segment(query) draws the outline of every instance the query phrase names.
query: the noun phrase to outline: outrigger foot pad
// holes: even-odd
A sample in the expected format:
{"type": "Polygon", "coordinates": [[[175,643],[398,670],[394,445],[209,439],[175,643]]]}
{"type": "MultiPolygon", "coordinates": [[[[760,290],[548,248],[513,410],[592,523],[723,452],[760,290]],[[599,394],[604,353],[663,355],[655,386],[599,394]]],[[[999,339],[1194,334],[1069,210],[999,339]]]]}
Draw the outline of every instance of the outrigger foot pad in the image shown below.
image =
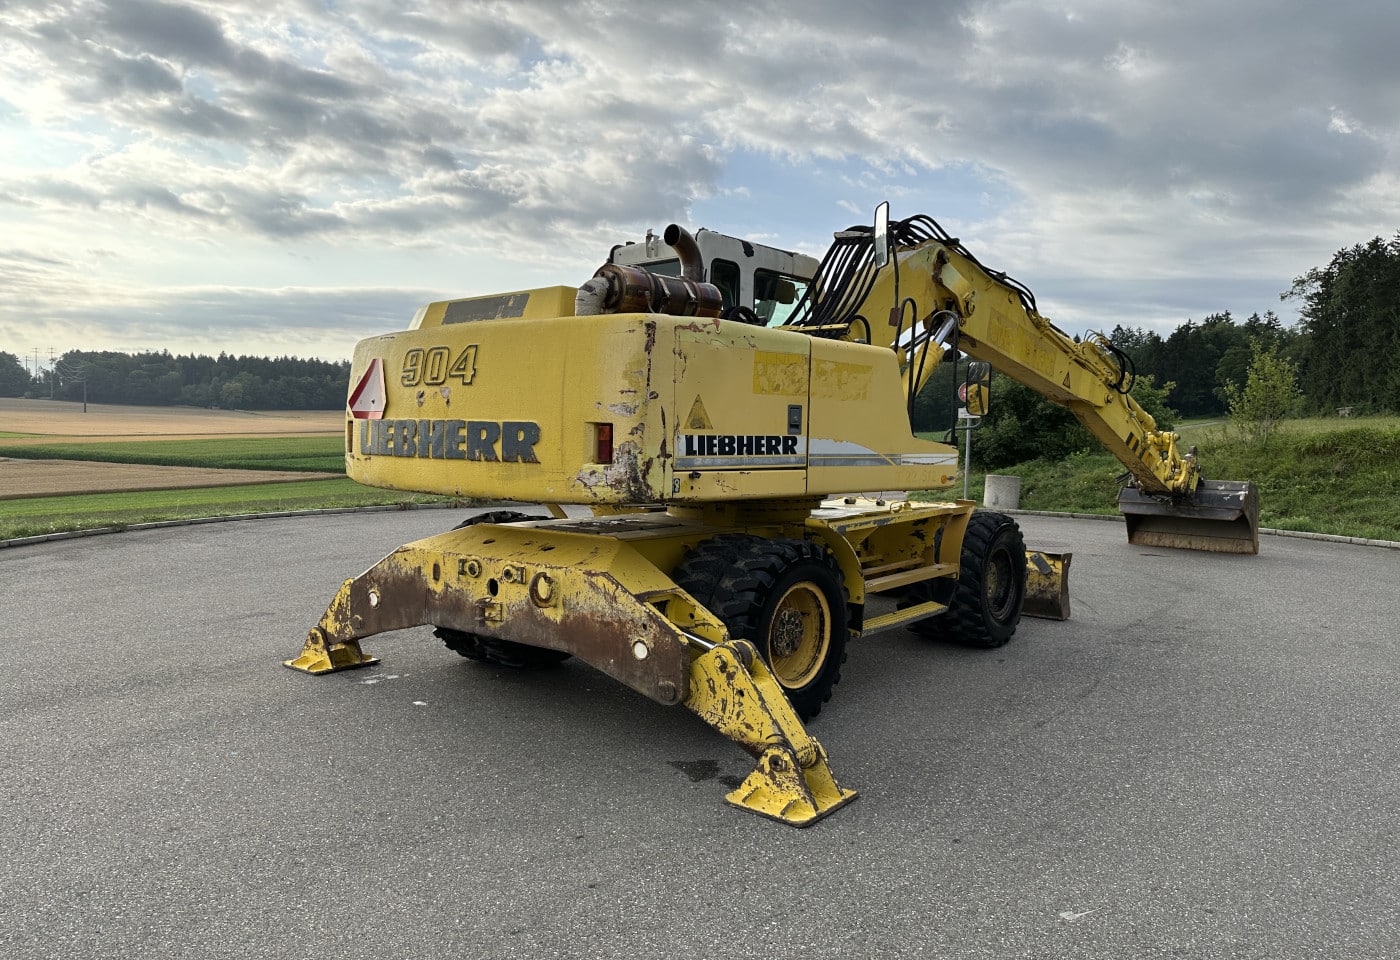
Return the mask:
{"type": "Polygon", "coordinates": [[[792,750],[784,747],[770,747],[759,757],[756,768],[737,789],[726,795],[727,802],[736,807],[797,827],[807,827],[857,798],[855,791],[838,787],[821,753],[821,763],[809,768],[802,768],[792,750]]]}
{"type": "Polygon", "coordinates": [[[1070,618],[1070,599],[1068,581],[1072,553],[1068,551],[1027,548],[1027,585],[1022,614],[1044,619],[1065,620],[1070,618]]]}
{"type": "Polygon", "coordinates": [[[755,769],[738,788],[727,795],[727,801],[736,807],[797,827],[806,827],[854,800],[857,792],[839,787],[831,773],[823,747],[807,733],[783,692],[752,644],[746,640],[731,640],[695,657],[691,665],[690,692],[685,705],[709,725],[743,747],[758,759],[755,769]]]}
{"type": "Polygon", "coordinates": [[[292,669],[311,674],[320,674],[368,666],[379,662],[379,658],[368,655],[363,652],[357,640],[350,640],[339,643],[329,643],[320,627],[310,629],[301,653],[297,658],[283,661],[284,665],[292,669]]]}

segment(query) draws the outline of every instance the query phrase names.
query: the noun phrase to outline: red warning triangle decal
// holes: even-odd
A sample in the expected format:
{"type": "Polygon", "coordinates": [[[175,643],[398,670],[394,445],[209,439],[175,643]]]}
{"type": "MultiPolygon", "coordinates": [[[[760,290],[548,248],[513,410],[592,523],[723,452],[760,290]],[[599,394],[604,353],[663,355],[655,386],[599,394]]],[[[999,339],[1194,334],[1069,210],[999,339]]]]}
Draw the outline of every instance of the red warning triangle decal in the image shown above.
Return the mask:
{"type": "Polygon", "coordinates": [[[383,419],[386,403],[386,393],[381,358],[372,359],[368,367],[356,386],[352,391],[347,402],[352,416],[357,419],[383,419]]]}

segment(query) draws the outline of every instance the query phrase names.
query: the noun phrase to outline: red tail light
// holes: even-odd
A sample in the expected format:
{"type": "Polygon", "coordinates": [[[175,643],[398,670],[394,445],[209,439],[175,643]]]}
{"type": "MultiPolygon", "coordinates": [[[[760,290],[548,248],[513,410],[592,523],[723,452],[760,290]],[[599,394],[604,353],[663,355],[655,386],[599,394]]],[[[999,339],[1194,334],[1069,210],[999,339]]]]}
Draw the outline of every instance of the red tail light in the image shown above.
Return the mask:
{"type": "Polygon", "coordinates": [[[595,428],[595,462],[601,464],[611,464],[613,460],[613,425],[609,423],[596,423],[595,428]]]}

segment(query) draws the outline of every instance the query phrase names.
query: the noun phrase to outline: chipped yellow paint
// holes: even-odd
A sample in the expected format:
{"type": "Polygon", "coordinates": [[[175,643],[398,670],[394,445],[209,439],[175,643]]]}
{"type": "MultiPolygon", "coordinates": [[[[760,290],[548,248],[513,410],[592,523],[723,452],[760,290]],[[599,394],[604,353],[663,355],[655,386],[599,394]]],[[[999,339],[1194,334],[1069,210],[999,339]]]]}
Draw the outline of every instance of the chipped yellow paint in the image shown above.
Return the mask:
{"type": "Polygon", "coordinates": [[[789,397],[805,398],[808,390],[808,358],[806,354],[755,351],[753,358],[753,393],[760,395],[775,395],[789,397]]]}
{"type": "Polygon", "coordinates": [[[845,362],[823,359],[814,357],[812,367],[812,397],[848,401],[864,401],[869,398],[873,368],[870,364],[845,362]]]}

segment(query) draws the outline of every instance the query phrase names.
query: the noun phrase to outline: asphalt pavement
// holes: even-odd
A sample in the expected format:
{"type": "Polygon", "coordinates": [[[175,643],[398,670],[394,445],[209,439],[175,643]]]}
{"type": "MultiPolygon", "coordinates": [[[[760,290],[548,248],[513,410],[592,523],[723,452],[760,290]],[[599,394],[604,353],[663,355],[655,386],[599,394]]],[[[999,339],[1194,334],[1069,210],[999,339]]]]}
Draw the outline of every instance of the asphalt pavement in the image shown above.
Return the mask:
{"type": "Polygon", "coordinates": [[[785,827],[725,806],[722,794],[751,768],[747,756],[682,709],[658,706],[574,660],[550,672],[518,673],[460,660],[421,628],[366,641],[381,665],[313,679],[283,668],[340,583],[401,543],[446,529],[453,515],[431,511],[253,521],[142,531],[0,551],[1,757],[0,955],[7,958],[190,957],[533,957],[1382,958],[1400,954],[1400,627],[1400,551],[1265,536],[1257,558],[1128,546],[1120,523],[1020,517],[1030,539],[1073,549],[1071,621],[1025,621],[1007,648],[972,652],[896,631],[855,642],[835,698],[811,727],[858,801],[806,831],[785,827]]]}

